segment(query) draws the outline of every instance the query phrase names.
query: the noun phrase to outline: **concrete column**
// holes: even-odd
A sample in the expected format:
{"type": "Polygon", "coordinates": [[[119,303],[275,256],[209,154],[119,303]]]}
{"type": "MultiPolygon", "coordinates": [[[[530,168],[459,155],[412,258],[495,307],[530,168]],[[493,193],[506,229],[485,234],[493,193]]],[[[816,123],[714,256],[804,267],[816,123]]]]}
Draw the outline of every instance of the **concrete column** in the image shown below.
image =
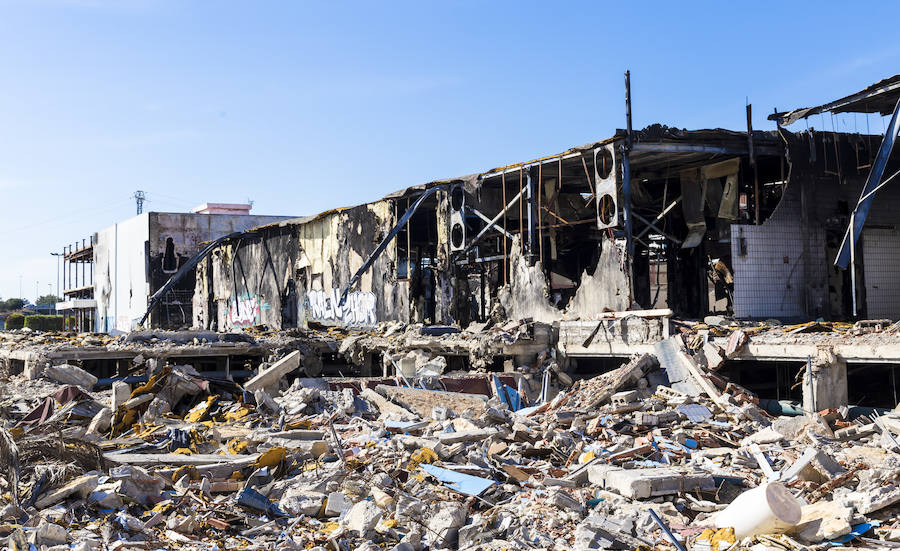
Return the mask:
{"type": "Polygon", "coordinates": [[[847,366],[844,360],[836,356],[831,348],[820,348],[816,357],[812,358],[811,365],[807,366],[803,379],[803,410],[815,412],[831,408],[836,408],[847,405],[848,399],[847,366]]]}

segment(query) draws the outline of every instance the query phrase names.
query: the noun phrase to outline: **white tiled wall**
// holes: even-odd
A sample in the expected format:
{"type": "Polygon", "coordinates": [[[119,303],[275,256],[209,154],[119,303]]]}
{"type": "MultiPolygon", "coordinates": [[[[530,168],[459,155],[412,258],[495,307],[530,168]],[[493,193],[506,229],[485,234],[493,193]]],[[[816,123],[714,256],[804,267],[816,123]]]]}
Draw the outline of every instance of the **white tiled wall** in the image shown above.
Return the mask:
{"type": "Polygon", "coordinates": [[[825,235],[821,226],[811,224],[809,232],[810,259],[802,258],[803,247],[800,220],[799,186],[789,186],[784,198],[774,214],[760,226],[750,225],[733,225],[731,229],[732,257],[735,281],[734,299],[736,316],[743,318],[802,318],[806,316],[803,290],[804,262],[809,262],[809,275],[813,290],[811,300],[817,301],[824,300],[825,260],[824,243],[825,235]],[[741,254],[742,238],[746,254],[741,254]]]}
{"type": "Polygon", "coordinates": [[[863,232],[861,241],[863,252],[867,313],[867,317],[871,319],[879,319],[883,318],[896,319],[900,316],[900,233],[896,229],[868,228],[863,232]]]}

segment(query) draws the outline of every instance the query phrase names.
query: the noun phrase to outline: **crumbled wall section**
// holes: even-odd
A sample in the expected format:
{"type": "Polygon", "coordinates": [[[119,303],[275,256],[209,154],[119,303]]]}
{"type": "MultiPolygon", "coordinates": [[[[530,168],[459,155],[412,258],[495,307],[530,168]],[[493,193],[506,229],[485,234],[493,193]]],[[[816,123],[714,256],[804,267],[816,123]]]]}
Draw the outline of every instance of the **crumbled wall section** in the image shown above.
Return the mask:
{"type": "Polygon", "coordinates": [[[344,305],[339,305],[340,297],[350,280],[396,222],[392,201],[380,201],[374,203],[341,210],[302,224],[299,229],[299,246],[303,253],[304,275],[305,283],[300,290],[300,324],[313,322],[335,325],[366,327],[385,320],[408,321],[408,297],[404,285],[397,285],[396,241],[392,242],[363,275],[357,286],[351,290],[344,305]]]}
{"type": "Polygon", "coordinates": [[[566,310],[566,317],[570,319],[589,319],[604,311],[623,311],[629,307],[629,291],[628,278],[622,267],[618,252],[614,242],[605,237],[601,241],[601,254],[593,275],[589,275],[586,270],[582,275],[581,281],[575,295],[570,302],[566,310]]]}
{"type": "Polygon", "coordinates": [[[549,304],[548,296],[548,285],[539,261],[530,266],[522,254],[520,243],[517,236],[513,241],[511,246],[509,283],[501,288],[498,293],[499,302],[504,308],[509,319],[523,319],[530,318],[536,321],[551,323],[561,317],[561,312],[549,304]]]}
{"type": "Polygon", "coordinates": [[[445,191],[437,191],[438,206],[436,211],[437,223],[437,235],[438,239],[435,271],[436,277],[435,302],[435,321],[439,324],[451,324],[455,321],[452,314],[453,306],[453,269],[449,247],[450,241],[450,217],[449,194],[445,191]]]}
{"type": "Polygon", "coordinates": [[[311,220],[262,229],[261,236],[237,241],[221,246],[198,266],[194,303],[194,327],[225,331],[262,324],[274,329],[304,326],[314,322],[319,324],[356,327],[374,326],[379,320],[408,320],[408,298],[404,286],[398,285],[396,275],[396,245],[391,243],[363,276],[341,305],[341,295],[352,277],[394,224],[393,206],[388,200],[327,213],[311,220]]]}
{"type": "Polygon", "coordinates": [[[256,237],[232,242],[220,247],[198,265],[193,305],[195,327],[228,331],[262,324],[278,328],[282,327],[285,310],[296,303],[296,292],[292,295],[287,291],[293,287],[290,283],[297,257],[296,235],[292,228],[273,228],[256,237]]]}

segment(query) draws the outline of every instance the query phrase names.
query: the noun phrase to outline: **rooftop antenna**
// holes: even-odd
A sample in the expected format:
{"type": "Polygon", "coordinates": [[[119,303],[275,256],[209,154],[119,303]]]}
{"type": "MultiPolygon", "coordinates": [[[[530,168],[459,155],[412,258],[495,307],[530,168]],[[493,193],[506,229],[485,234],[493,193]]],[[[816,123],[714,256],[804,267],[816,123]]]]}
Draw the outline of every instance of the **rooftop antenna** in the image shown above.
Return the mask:
{"type": "Polygon", "coordinates": [[[146,198],[146,192],[138,190],[134,193],[133,197],[136,201],[136,210],[138,215],[142,214],[143,210],[143,204],[146,198]]]}
{"type": "Polygon", "coordinates": [[[252,199],[248,198],[247,201],[247,205],[248,203],[252,210],[252,208],[254,204],[254,201],[252,199]]]}

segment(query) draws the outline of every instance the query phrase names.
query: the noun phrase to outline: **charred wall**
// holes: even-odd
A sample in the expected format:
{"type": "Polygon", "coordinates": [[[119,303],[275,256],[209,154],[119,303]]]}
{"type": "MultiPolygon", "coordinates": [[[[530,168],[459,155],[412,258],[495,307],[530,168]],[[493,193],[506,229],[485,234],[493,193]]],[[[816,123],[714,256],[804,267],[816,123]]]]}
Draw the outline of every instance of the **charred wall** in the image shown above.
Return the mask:
{"type": "Polygon", "coordinates": [[[409,320],[408,286],[397,278],[396,245],[392,243],[374,262],[342,304],[341,296],[353,276],[394,224],[393,204],[388,200],[326,213],[311,219],[300,219],[256,230],[252,236],[233,240],[219,248],[197,266],[194,326],[225,331],[262,324],[275,330],[312,324],[369,327],[386,320],[409,320]]]}

